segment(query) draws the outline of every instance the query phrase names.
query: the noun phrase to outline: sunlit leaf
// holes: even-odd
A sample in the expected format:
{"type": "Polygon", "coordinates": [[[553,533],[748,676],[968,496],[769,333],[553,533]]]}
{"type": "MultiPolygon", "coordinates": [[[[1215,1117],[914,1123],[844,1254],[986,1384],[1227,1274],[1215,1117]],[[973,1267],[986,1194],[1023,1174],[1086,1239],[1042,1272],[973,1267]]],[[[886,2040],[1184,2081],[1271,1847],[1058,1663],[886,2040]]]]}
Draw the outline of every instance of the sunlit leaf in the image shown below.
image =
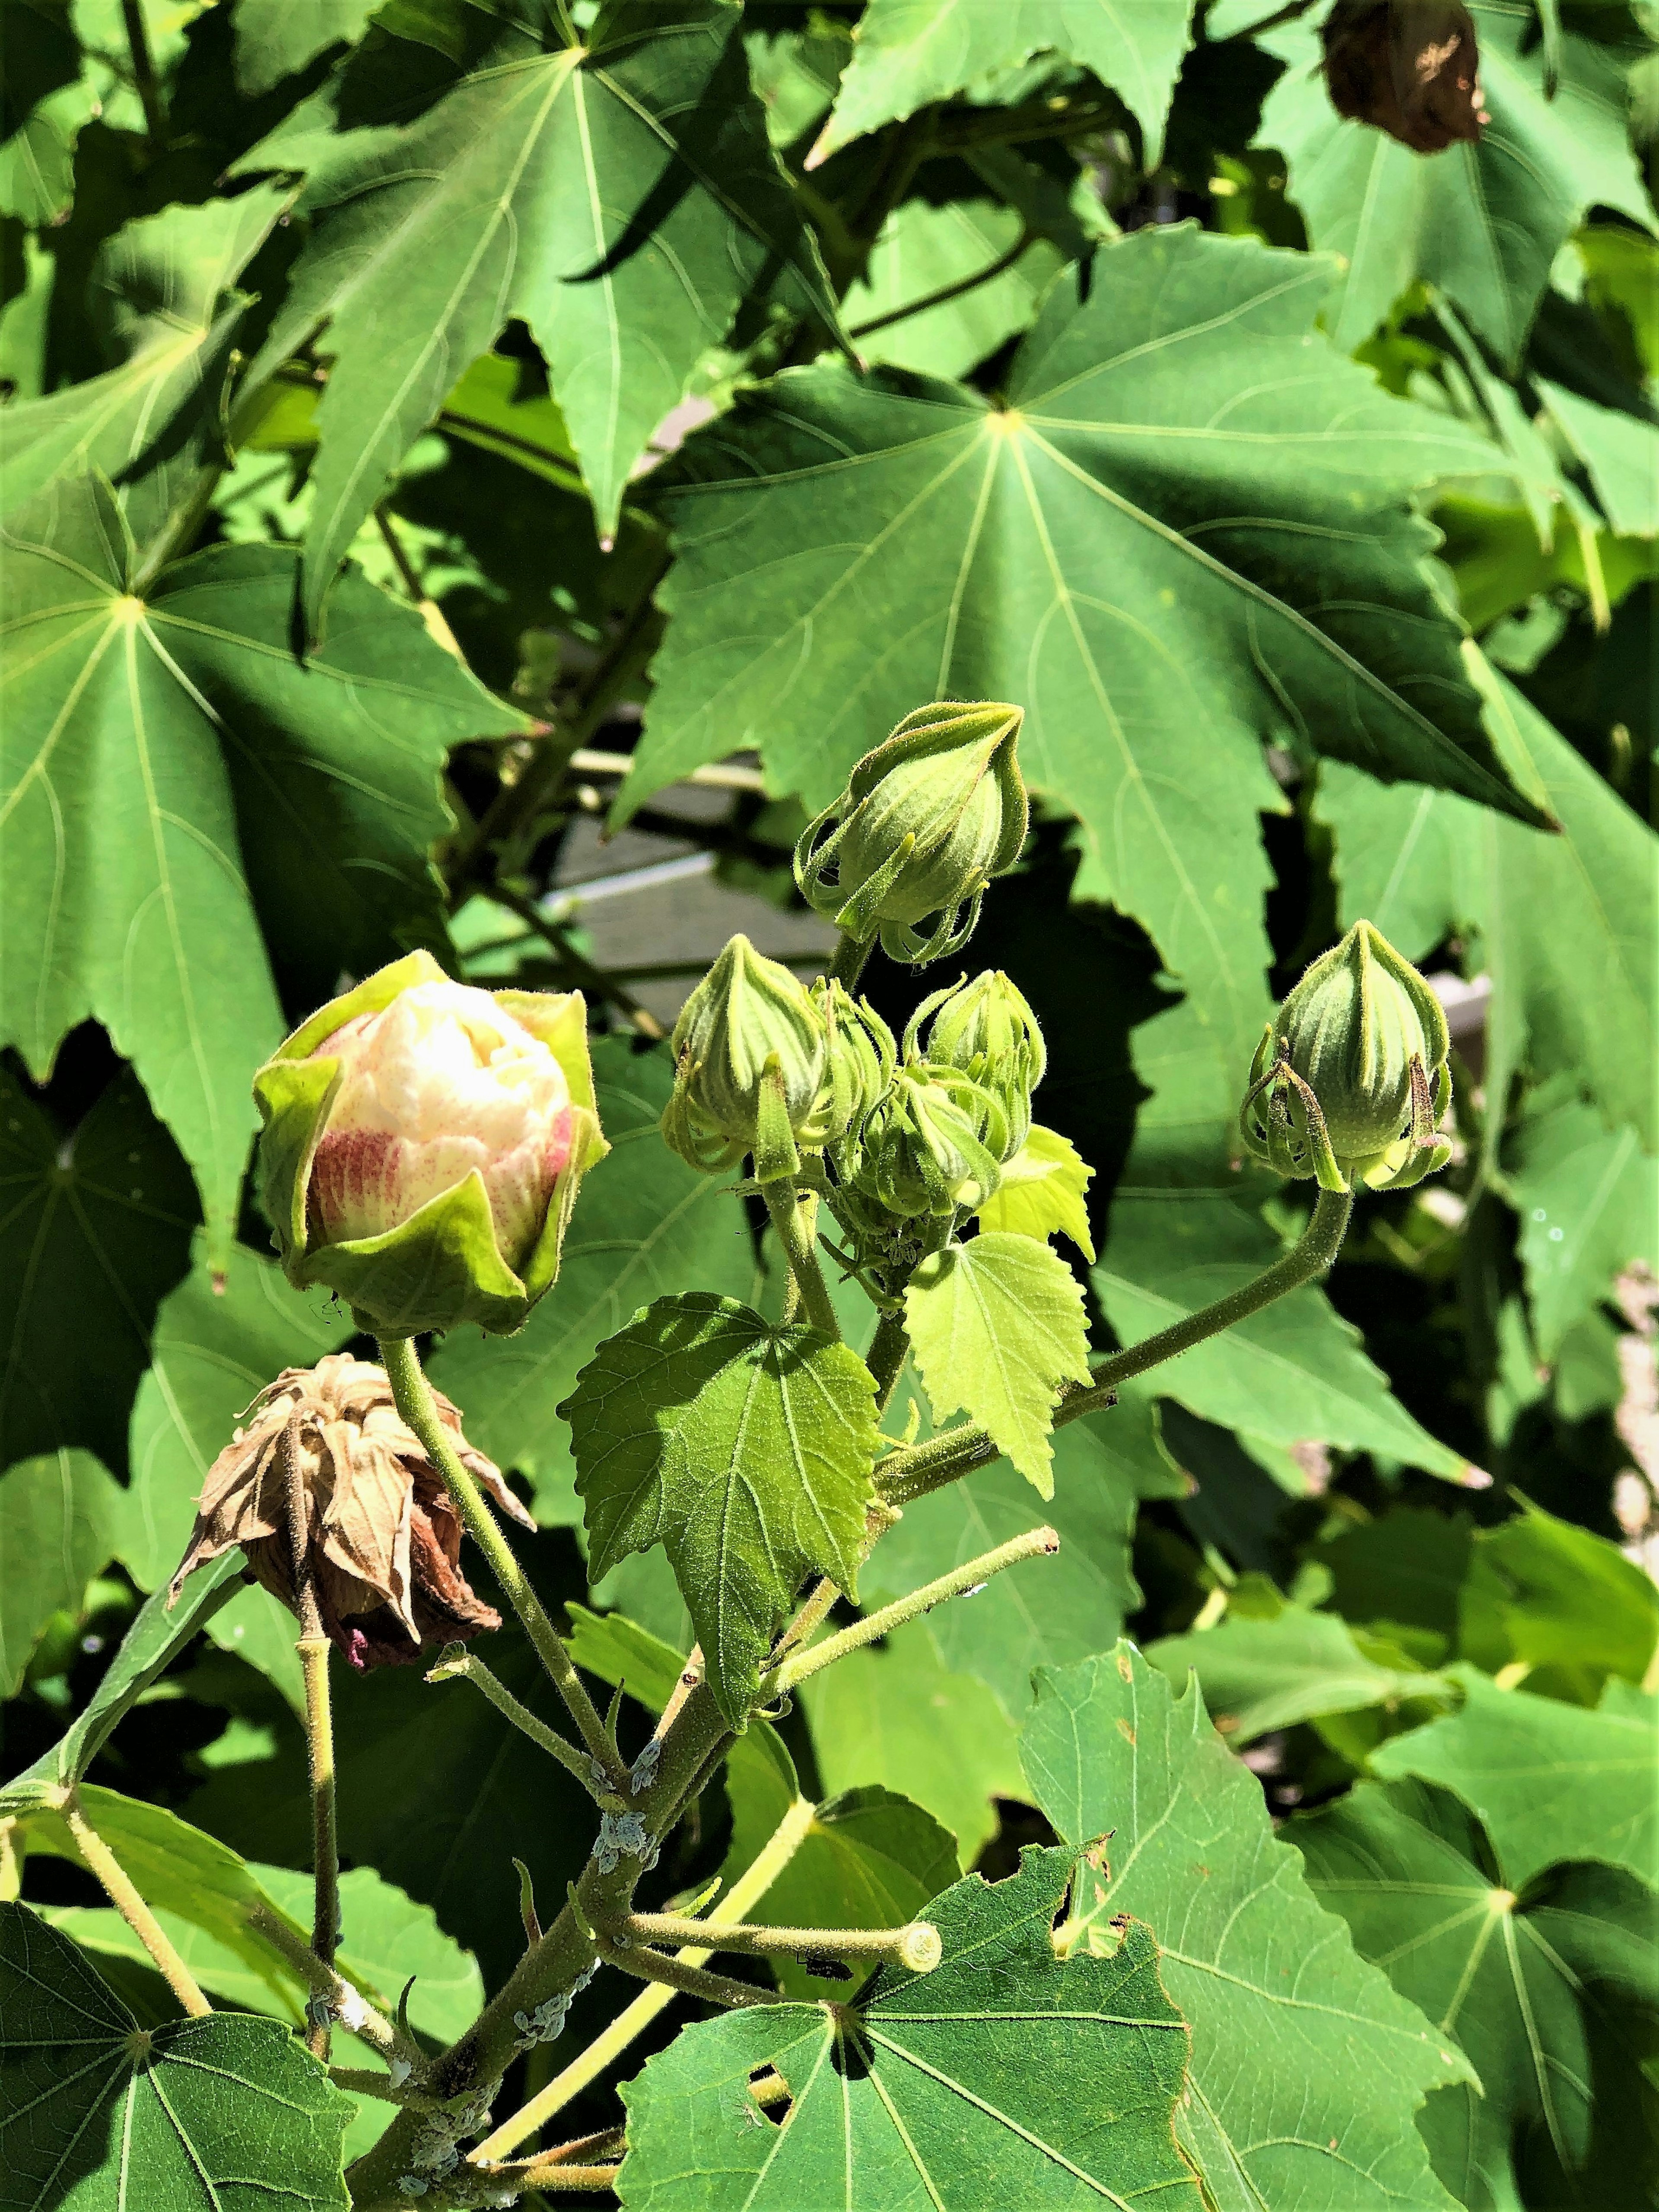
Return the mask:
{"type": "Polygon", "coordinates": [[[1218,1731],[1240,1747],[1266,1733],[1320,1716],[1343,1714],[1375,1707],[1395,1710],[1407,1699],[1449,1702],[1454,1692],[1438,1676],[1397,1664],[1386,1664],[1358,1643],[1347,1624],[1339,1618],[1288,1603],[1273,1619],[1231,1618],[1203,1632],[1162,1638],[1147,1646],[1146,1656],[1182,1691],[1191,1671],[1196,1674],[1218,1731]]]}

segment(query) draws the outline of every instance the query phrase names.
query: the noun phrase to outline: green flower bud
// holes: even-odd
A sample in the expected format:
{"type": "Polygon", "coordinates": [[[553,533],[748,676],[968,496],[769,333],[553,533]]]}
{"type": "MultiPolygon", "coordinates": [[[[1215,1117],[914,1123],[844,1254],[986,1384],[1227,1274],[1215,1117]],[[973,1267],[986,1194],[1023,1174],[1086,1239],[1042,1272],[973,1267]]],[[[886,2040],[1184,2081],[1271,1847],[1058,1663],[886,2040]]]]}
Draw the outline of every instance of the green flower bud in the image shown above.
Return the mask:
{"type": "Polygon", "coordinates": [[[1046,1070],[1046,1048],[1039,1024],[1024,996],[1002,971],[982,971],[979,975],[923,1000],[907,1027],[902,1045],[907,1061],[921,1056],[936,1065],[955,1066],[993,1093],[1002,1105],[1009,1124],[1009,1159],[1024,1145],[1031,1121],[1031,1095],[1046,1070]],[[924,1024],[929,1024],[924,1048],[921,1040],[924,1024]]]}
{"type": "Polygon", "coordinates": [[[837,1170],[850,1190],[890,1216],[947,1218],[959,1209],[975,1212],[1000,1185],[1001,1161],[1008,1156],[1006,1115],[995,1097],[957,1070],[918,1061],[899,1066],[887,1091],[867,1115],[862,1129],[836,1156],[837,1170]]]}
{"type": "Polygon", "coordinates": [[[866,1000],[854,999],[838,980],[822,978],[811,987],[811,999],[825,1024],[829,1043],[830,1080],[835,1092],[834,1115],[842,1131],[856,1130],[889,1086],[896,1061],[896,1049],[890,1029],[866,1000]]]}
{"type": "Polygon", "coordinates": [[[856,766],[842,795],[810,824],[795,848],[795,879],[810,903],[847,935],[863,943],[878,934],[890,957],[920,965],[956,951],[972,933],[988,881],[1013,866],[1027,834],[1028,805],[1015,754],[1024,710],[1008,704],[940,702],[916,710],[856,766]]]}
{"type": "Polygon", "coordinates": [[[1424,979],[1368,921],[1359,921],[1335,948],[1313,963],[1285,1000],[1255,1054],[1239,1127],[1246,1148],[1284,1175],[1316,1178],[1326,1188],[1408,1187],[1444,1165],[1451,1149],[1434,1131],[1449,1101],[1449,1036],[1443,1010],[1424,979]]]}
{"type": "Polygon", "coordinates": [[[732,937],[682,1010],[672,1039],[678,1066],[674,1091],[660,1121],[665,1141],[692,1165],[715,1173],[752,1152],[757,1181],[775,1181],[799,1172],[799,1148],[818,1149],[841,1133],[826,1022],[808,992],[789,969],[759,955],[742,934],[732,937]]]}
{"type": "Polygon", "coordinates": [[[301,1287],[321,1282],[349,1302],[359,1327],[383,1334],[409,1334],[475,1322],[493,1334],[515,1331],[557,1275],[563,1233],[582,1174],[608,1149],[599,1132],[581,995],[483,990],[451,981],[428,953],[419,951],[379,971],[304,1023],[255,1075],[253,1090],[264,1121],[259,1155],[261,1193],[289,1279],[301,1287]]]}

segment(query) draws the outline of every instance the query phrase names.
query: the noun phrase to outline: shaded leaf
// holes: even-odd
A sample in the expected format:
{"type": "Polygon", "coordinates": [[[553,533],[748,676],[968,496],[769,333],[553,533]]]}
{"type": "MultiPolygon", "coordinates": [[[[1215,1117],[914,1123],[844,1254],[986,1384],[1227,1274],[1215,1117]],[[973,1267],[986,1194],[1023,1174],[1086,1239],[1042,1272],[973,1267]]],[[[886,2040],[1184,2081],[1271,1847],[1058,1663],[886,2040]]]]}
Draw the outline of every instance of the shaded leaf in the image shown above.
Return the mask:
{"type": "Polygon", "coordinates": [[[471,1439],[501,1465],[522,1470],[535,1483],[537,1515],[545,1523],[577,1523],[582,1512],[574,1488],[574,1469],[557,1409],[598,1346],[651,1301],[685,1289],[747,1296],[755,1281],[754,1249],[742,1206],[714,1180],[689,1166],[663,1144],[657,1124],[672,1085],[672,1064],[666,1052],[641,1053],[621,1037],[595,1037],[592,1048],[599,1112],[612,1152],[586,1178],[566,1238],[558,1284],[532,1311],[525,1329],[508,1340],[452,1334],[433,1361],[433,1379],[465,1410],[471,1439]]]}
{"type": "Polygon", "coordinates": [[[992,197],[939,200],[919,195],[907,200],[890,215],[869,254],[864,273],[842,300],[842,313],[864,359],[939,377],[963,376],[1034,321],[1043,291],[1061,265],[1062,254],[1045,240],[1031,239],[1003,272],[921,313],[898,313],[934,293],[979,276],[1014,252],[1029,235],[1019,210],[992,197]],[[898,318],[873,331],[862,327],[890,316],[898,318]]]}
{"type": "Polygon", "coordinates": [[[1479,1823],[1452,1796],[1419,1784],[1363,1784],[1334,1805],[1289,1821],[1283,1833],[1303,1852],[1314,1894],[1347,1921],[1357,1948],[1470,2057],[1481,2087],[1462,2083],[1437,2094],[1419,2120],[1441,2180],[1473,2212],[1520,2203],[1592,2203],[1610,2212],[1635,2212],[1648,2201],[1635,2149],[1659,2118],[1654,2087],[1639,2061],[1654,2050],[1659,2014],[1659,1962],[1653,1893],[1629,1875],[1596,1866],[1565,1867],[1519,1896],[1479,1823]]]}
{"type": "Polygon", "coordinates": [[[1492,771],[1456,641],[1422,566],[1430,537],[1410,510],[1413,490],[1439,477],[1491,470],[1496,449],[1386,395],[1312,330],[1326,279],[1322,264],[1190,229],[1151,227],[1105,248],[1057,283],[1012,366],[1004,408],[965,388],[822,365],[780,378],[692,439],[659,496],[679,556],[660,597],[672,617],[655,665],[652,714],[618,807],[624,811],[699,763],[757,744],[772,787],[826,805],[856,761],[922,698],[1004,696],[1024,705],[1020,764],[1029,782],[1082,822],[1078,895],[1108,899],[1149,928],[1167,967],[1204,1001],[1229,1068],[1246,1068],[1266,1012],[1261,908],[1267,873],[1254,817],[1282,806],[1258,741],[1301,738],[1389,775],[1413,774],[1527,811],[1492,771]]]}
{"type": "Polygon", "coordinates": [[[827,151],[951,95],[1046,50],[1054,50],[1090,70],[1119,94],[1142,126],[1147,171],[1158,166],[1165,118],[1190,33],[1190,0],[1132,0],[1115,6],[1107,0],[1006,0],[994,7],[928,4],[930,0],[872,0],[859,24],[854,54],[823,142],[827,151]]]}
{"type": "Polygon", "coordinates": [[[1288,1602],[1272,1619],[1230,1617],[1204,1632],[1163,1638],[1146,1646],[1146,1656],[1180,1692],[1185,1689],[1189,1670],[1196,1674],[1217,1729],[1241,1747],[1264,1734],[1316,1717],[1381,1707],[1391,1712],[1409,1699],[1449,1701],[1452,1692],[1442,1678],[1412,1667],[1386,1664],[1360,1645],[1345,1620],[1288,1602]]]}
{"type": "Polygon", "coordinates": [[[67,0],[12,0],[6,11],[6,64],[3,105],[0,106],[0,210],[32,226],[54,223],[66,213],[73,195],[75,146],[81,127],[98,112],[95,92],[86,77],[67,0]]]}
{"type": "Polygon", "coordinates": [[[1466,2061],[1353,1950],[1342,1923],[1322,1910],[1306,1888],[1297,1856],[1276,1838],[1256,1780],[1213,1735],[1196,1687],[1180,1698],[1131,1645],[1038,1678],[1038,1704],[1024,1733],[1022,1754],[1039,1802],[1063,1835],[1080,1841],[1103,1837],[1082,1869],[1073,1907],[1085,1942],[1109,1941],[1107,1916],[1127,1912],[1166,1931],[1160,1972],[1191,2028],[1190,2100],[1177,2114],[1177,2134],[1220,2212],[1353,2212],[1402,2203],[1449,2210],[1411,2122],[1428,2088],[1472,2076],[1466,2061]]]}
{"type": "Polygon", "coordinates": [[[1614,52],[1577,36],[1565,38],[1563,79],[1553,101],[1544,95],[1542,57],[1530,44],[1531,10],[1474,0],[1470,9],[1480,41],[1480,83],[1492,119],[1476,144],[1459,143],[1429,159],[1360,122],[1342,120],[1330,104],[1318,31],[1296,23],[1267,33],[1261,43],[1291,66],[1267,100],[1258,141],[1281,149],[1288,163],[1288,195],[1302,210],[1314,246],[1346,258],[1332,336],[1345,352],[1362,342],[1413,283],[1424,281],[1447,292],[1494,351],[1513,366],[1520,354],[1555,257],[1593,204],[1607,205],[1650,228],[1654,223],[1628,140],[1623,73],[1614,52]]]}
{"type": "Polygon", "coordinates": [[[1158,1984],[1158,1949],[1148,1929],[1133,1923],[1113,1959],[1055,1960],[1050,1929],[1074,1861],[1070,1852],[1031,1850],[1011,1879],[989,1887],[973,1876],[936,1899],[927,1915],[943,1938],[944,1962],[924,1978],[887,1968],[851,2016],[794,2004],[742,2011],[688,2029],[624,2088],[629,2148],[617,2190],[624,2204],[644,2212],[726,2212],[726,2208],[796,2208],[823,2201],[823,2176],[836,2176],[836,2202],[864,2212],[929,2205],[942,2212],[975,2212],[991,2202],[1054,2207],[1101,2200],[1198,2212],[1198,2191],[1176,2151],[1170,2117],[1182,2081],[1184,2023],[1158,1984]],[[750,2076],[769,2063],[784,2076],[794,2101],[781,2133],[752,2102],[750,2076]]]}
{"type": "MultiPolygon", "coordinates": [[[[1430,790],[1383,789],[1338,763],[1322,769],[1318,811],[1336,834],[1335,865],[1343,924],[1366,915],[1407,958],[1419,958],[1446,937],[1479,933],[1466,957],[1471,971],[1492,975],[1486,1079],[1488,1098],[1503,1098],[1518,1066],[1538,1077],[1568,1071],[1591,1092],[1609,1125],[1631,1124],[1648,1150],[1659,1150],[1659,1097],[1648,1073],[1659,1057],[1659,839],[1512,685],[1474,654],[1471,665],[1487,692],[1489,728],[1511,773],[1541,795],[1564,832],[1550,837],[1430,790]]],[[[1501,1114],[1486,1117],[1494,1141],[1501,1114]]]]}
{"type": "MultiPolygon", "coordinates": [[[[800,1847],[765,1893],[764,1915],[772,1924],[849,1929],[896,1927],[922,1915],[927,1902],[959,1879],[956,1838],[919,1804],[882,1786],[873,1785],[848,1790],[817,1805],[800,1847]]],[[[790,1997],[845,2002],[869,1979],[869,1970],[854,1963],[850,1979],[815,1977],[800,1960],[782,1957],[773,1962],[779,1986],[790,1997]]]]}
{"type": "Polygon", "coordinates": [[[1627,1124],[1610,1129],[1596,1109],[1570,1095],[1528,1098],[1526,1113],[1505,1148],[1504,1188],[1520,1217],[1518,1254],[1525,1273],[1534,1338],[1540,1358],[1553,1363],[1571,1329],[1613,1294],[1614,1278],[1636,1261],[1659,1273],[1659,1161],[1643,1150],[1638,1130],[1627,1124]]]}
{"type": "Polygon", "coordinates": [[[1081,1285],[1048,1245],[1018,1233],[988,1231],[927,1256],[915,1270],[905,1291],[905,1326],[937,1425],[960,1411],[981,1425],[1044,1498],[1053,1496],[1049,1434],[1062,1383],[1091,1379],[1081,1285]]]}
{"type": "Polygon", "coordinates": [[[335,45],[356,43],[376,9],[377,0],[327,0],[326,6],[293,5],[293,0],[239,0],[234,19],[235,84],[242,96],[257,99],[335,45]]]}
{"type": "Polygon", "coordinates": [[[596,23],[592,46],[568,46],[519,20],[465,26],[476,45],[442,95],[414,121],[358,122],[353,76],[337,78],[339,112],[318,115],[307,135],[257,149],[243,166],[304,167],[312,235],[251,378],[255,382],[317,333],[335,363],[318,414],[322,439],[307,554],[306,605],[313,631],[337,564],[389,477],[469,362],[485,353],[510,315],[523,318],[550,363],[555,392],[581,461],[602,532],[613,532],[629,474],[655,425],[682,398],[700,353],[722,338],[749,289],[788,268],[797,295],[834,320],[834,307],[748,89],[736,7],[726,0],[617,0],[596,23]]]}
{"type": "Polygon", "coordinates": [[[1651,538],[1659,532],[1659,427],[1637,416],[1600,404],[1547,380],[1539,380],[1539,391],[1572,451],[1584,466],[1610,527],[1620,536],[1651,538]]]}
{"type": "Polygon", "coordinates": [[[64,1450],[20,1462],[8,1469],[0,1483],[0,1698],[15,1695],[40,1634],[56,1611],[80,1613],[88,1583],[115,1553],[126,1516],[127,1495],[88,1452],[64,1450]]]}
{"type": "Polygon", "coordinates": [[[61,2200],[90,2207],[133,2203],[162,2212],[249,2212],[270,2203],[271,2174],[281,2173],[283,2198],[299,2212],[346,2212],[340,2145],[352,2107],[284,2025],[250,2015],[216,2014],[143,2029],[70,1941],[22,1905],[0,1903],[0,2163],[5,2205],[24,2208],[61,2200]]]}
{"type": "Polygon", "coordinates": [[[1547,1866],[1578,1858],[1623,1868],[1651,1882],[1659,1869],[1659,1801],[1651,1785],[1659,1752],[1659,1701],[1613,1679],[1595,1712],[1525,1692],[1500,1690],[1473,1666],[1452,1670],[1466,1692],[1461,1710],[1382,1745],[1372,1757],[1373,1770],[1384,1779],[1413,1777],[1448,1788],[1480,1818],[1514,1887],[1522,1887],[1547,1866]]]}
{"type": "Polygon", "coordinates": [[[1524,1510],[1516,1518],[1476,1534],[1471,1570],[1462,1592],[1461,1650],[1489,1673],[1518,1662],[1528,1668],[1563,1667],[1590,1676],[1596,1694],[1601,1675],[1612,1672],[1640,1685],[1659,1642],[1659,1595],[1650,1577],[1613,1542],[1521,1500],[1524,1510]]]}

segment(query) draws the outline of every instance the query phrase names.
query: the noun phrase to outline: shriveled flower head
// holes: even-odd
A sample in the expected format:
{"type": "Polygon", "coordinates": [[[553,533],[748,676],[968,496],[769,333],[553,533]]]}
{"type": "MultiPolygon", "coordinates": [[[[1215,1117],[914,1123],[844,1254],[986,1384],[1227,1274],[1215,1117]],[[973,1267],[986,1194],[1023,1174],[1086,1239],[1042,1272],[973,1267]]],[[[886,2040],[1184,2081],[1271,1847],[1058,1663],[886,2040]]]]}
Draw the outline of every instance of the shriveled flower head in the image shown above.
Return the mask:
{"type": "Polygon", "coordinates": [[[1332,102],[1340,115],[1377,127],[1419,154],[1438,154],[1456,142],[1477,143],[1490,118],[1480,84],[1478,41],[1474,22],[1461,0],[1339,0],[1323,25],[1325,73],[1332,102]]]}
{"type": "MultiPolygon", "coordinates": [[[[304,1535],[324,1626],[333,1643],[357,1668],[415,1662],[424,1650],[500,1627],[500,1614],[476,1597],[459,1569],[461,1524],[443,1480],[397,1411],[384,1369],[346,1354],[331,1354],[310,1369],[288,1369],[254,1400],[245,1422],[208,1471],[191,1540],[168,1591],[171,1606],[191,1571],[240,1545],[252,1576],[297,1617],[286,1439],[293,1425],[307,1517],[304,1535]]],[[[434,1389],[436,1407],[464,1464],[503,1510],[528,1527],[534,1525],[492,1462],[465,1443],[454,1404],[434,1389]]]]}

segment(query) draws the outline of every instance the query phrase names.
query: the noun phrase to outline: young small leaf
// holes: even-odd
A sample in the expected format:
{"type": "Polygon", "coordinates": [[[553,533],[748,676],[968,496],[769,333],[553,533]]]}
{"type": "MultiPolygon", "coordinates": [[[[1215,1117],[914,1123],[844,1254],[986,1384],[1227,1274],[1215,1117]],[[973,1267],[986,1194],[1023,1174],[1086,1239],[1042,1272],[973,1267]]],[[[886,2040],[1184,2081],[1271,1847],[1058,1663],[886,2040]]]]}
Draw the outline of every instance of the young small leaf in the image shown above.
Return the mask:
{"type": "Polygon", "coordinates": [[[1001,1186],[979,1211],[981,1231],[1016,1232],[1042,1240],[1063,1233],[1091,1262],[1095,1256],[1085,1200],[1086,1188],[1094,1172],[1066,1138],[1039,1124],[1033,1124],[1020,1152],[1003,1167],[1001,1186]]]}
{"type": "Polygon", "coordinates": [[[560,1412],[570,1426],[596,1580],[625,1555],[664,1542],[704,1652],[711,1686],[724,1714],[740,1725],[774,1635],[801,1580],[816,1570],[854,1594],[875,1452],[874,1382],[857,1354],[806,1327],[774,1328],[737,1301],[695,1293],[658,1300],[599,1349],[560,1412]]]}
{"type": "Polygon", "coordinates": [[[1049,1432],[1062,1382],[1089,1380],[1087,1332],[1080,1285],[1050,1247],[1027,1236],[999,1230],[933,1254],[918,1267],[905,1293],[906,1326],[937,1424],[960,1409],[985,1429],[1044,1498],[1053,1495],[1049,1432]]]}
{"type": "Polygon", "coordinates": [[[993,1886],[972,1875],[933,1901],[926,1916],[943,1938],[943,1962],[923,1978],[886,1967],[857,2007],[782,2006],[738,2012],[686,2030],[625,2088],[629,2148],[617,2191],[631,2212],[786,2212],[830,2203],[975,2212],[990,2204],[1035,2208],[1155,2203],[1161,2212],[1200,2212],[1197,2186],[1176,2149],[1170,2116],[1184,2081],[1185,2023],[1160,1984],[1158,1948],[1149,1929],[1132,1922],[1113,1957],[1056,1959],[1051,1928],[1076,1860],[1071,1851],[1027,1850],[1018,1874],[993,1886]],[[794,2102],[781,2134],[749,2095],[751,2075],[769,2063],[784,2077],[794,2102]]]}

